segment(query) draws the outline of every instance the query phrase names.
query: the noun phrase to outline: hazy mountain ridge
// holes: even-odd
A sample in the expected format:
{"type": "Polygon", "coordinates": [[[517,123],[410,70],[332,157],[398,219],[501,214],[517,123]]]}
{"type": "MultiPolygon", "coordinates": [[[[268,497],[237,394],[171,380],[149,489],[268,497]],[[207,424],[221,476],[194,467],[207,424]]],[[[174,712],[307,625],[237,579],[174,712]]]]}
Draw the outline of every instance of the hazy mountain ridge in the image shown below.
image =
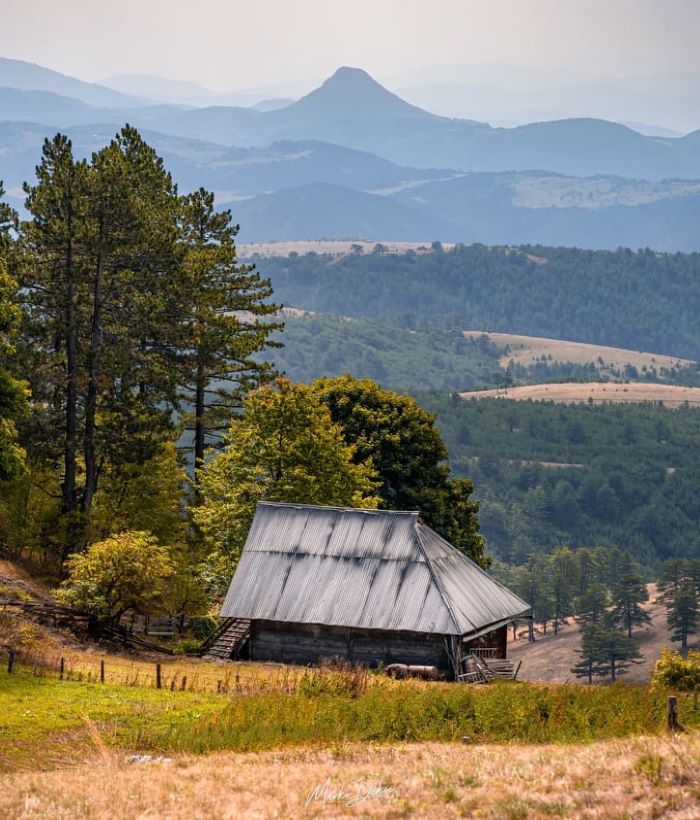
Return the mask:
{"type": "Polygon", "coordinates": [[[93,106],[102,107],[136,106],[149,102],[131,94],[125,94],[103,85],[83,81],[33,63],[0,57],[0,87],[7,87],[19,90],[51,92],[66,97],[72,97],[93,106]]]}
{"type": "MultiPolygon", "coordinates": [[[[98,106],[54,91],[0,88],[0,110],[7,123],[0,125],[0,179],[4,179],[13,205],[22,205],[21,182],[32,177],[43,138],[60,129],[74,138],[76,153],[86,155],[108,141],[124,121],[137,125],[163,157],[183,191],[204,185],[215,192],[220,203],[231,203],[246,241],[328,238],[358,238],[393,241],[477,241],[493,244],[533,242],[606,248],[650,246],[662,250],[692,250],[700,248],[696,228],[700,206],[700,189],[686,180],[700,179],[700,130],[679,138],[647,137],[623,125],[589,118],[535,123],[515,128],[494,128],[485,123],[436,116],[391,93],[362,70],[343,67],[313,91],[292,104],[260,109],[217,105],[201,108],[162,104],[98,106]]],[[[0,75],[90,97],[93,102],[130,103],[133,98],[35,66],[0,60],[0,75]]]]}
{"type": "MultiPolygon", "coordinates": [[[[656,179],[671,177],[700,178],[700,147],[695,139],[650,138],[617,123],[583,118],[536,123],[515,128],[495,128],[475,120],[443,118],[407,102],[380,85],[361,69],[342,67],[315,90],[290,105],[270,110],[217,105],[189,110],[173,105],[141,105],[129,108],[120,106],[118,119],[127,120],[140,127],[229,145],[262,146],[281,140],[311,140],[324,141],[374,153],[399,164],[418,168],[440,166],[466,171],[487,170],[526,170],[536,168],[577,175],[600,173],[656,179]]],[[[115,121],[115,110],[104,107],[78,112],[69,103],[54,99],[51,121],[64,128],[71,125],[115,121]]],[[[4,100],[4,119],[47,123],[46,98],[32,110],[8,99],[4,100]]]]}

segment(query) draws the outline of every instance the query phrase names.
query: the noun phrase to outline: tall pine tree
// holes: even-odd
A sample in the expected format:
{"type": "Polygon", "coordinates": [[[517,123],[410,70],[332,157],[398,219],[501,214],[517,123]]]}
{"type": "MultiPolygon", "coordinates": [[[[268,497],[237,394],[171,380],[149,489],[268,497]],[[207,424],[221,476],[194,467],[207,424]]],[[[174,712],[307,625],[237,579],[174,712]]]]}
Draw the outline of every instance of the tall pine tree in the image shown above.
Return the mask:
{"type": "Polygon", "coordinates": [[[651,618],[647,611],[641,605],[650,599],[646,587],[633,562],[626,555],[626,560],[611,591],[612,604],[611,617],[613,623],[625,629],[629,638],[632,636],[633,627],[651,623],[651,618]]]}
{"type": "Polygon", "coordinates": [[[27,397],[25,385],[11,374],[10,363],[14,355],[14,338],[20,322],[20,313],[16,300],[16,283],[8,274],[5,264],[5,259],[11,245],[9,229],[13,223],[15,216],[11,209],[2,203],[1,199],[4,194],[2,183],[0,183],[0,480],[5,480],[16,475],[21,468],[24,460],[24,452],[18,443],[16,420],[25,413],[27,405],[27,397]]]}
{"type": "Polygon", "coordinates": [[[269,302],[272,292],[269,282],[260,276],[253,266],[238,263],[235,242],[238,226],[233,224],[230,211],[215,211],[213,194],[201,188],[182,199],[180,220],[181,242],[184,250],[180,283],[186,315],[183,325],[183,398],[192,409],[188,416],[188,424],[193,434],[195,481],[199,480],[198,470],[203,465],[206,446],[218,443],[229,426],[231,414],[240,407],[245,393],[273,377],[271,367],[254,356],[272,344],[269,334],[282,326],[278,323],[264,320],[278,309],[269,302]]]}
{"type": "Polygon", "coordinates": [[[86,543],[90,512],[105,465],[148,461],[171,434],[171,407],[176,401],[177,369],[173,366],[180,315],[174,287],[178,271],[176,190],[161,161],[133,128],[126,127],[88,162],[74,160],[70,141],[60,134],[45,143],[35,186],[25,186],[30,219],[21,225],[20,275],[27,317],[23,351],[32,382],[34,416],[41,419],[35,446],[45,458],[60,460],[61,506],[68,524],[62,556],[86,543]]]}

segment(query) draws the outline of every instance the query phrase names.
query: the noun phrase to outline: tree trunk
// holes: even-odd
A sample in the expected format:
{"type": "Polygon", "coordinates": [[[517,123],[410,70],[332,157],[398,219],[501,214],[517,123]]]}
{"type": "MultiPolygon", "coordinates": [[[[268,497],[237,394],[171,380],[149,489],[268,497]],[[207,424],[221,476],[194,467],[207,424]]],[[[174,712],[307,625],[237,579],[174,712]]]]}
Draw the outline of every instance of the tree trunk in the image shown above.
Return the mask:
{"type": "Polygon", "coordinates": [[[77,331],[74,300],[75,296],[73,263],[72,230],[69,207],[67,230],[69,234],[68,244],[66,250],[66,274],[65,313],[64,317],[66,338],[66,405],[64,459],[64,478],[62,490],[62,510],[66,515],[74,510],[76,503],[77,411],[77,384],[78,370],[77,331]]]}
{"type": "Polygon", "coordinates": [[[88,361],[88,381],[85,411],[84,455],[85,465],[85,486],[82,503],[82,510],[85,515],[89,514],[98,483],[98,468],[96,454],[95,439],[99,370],[102,338],[102,295],[103,273],[103,254],[100,248],[97,258],[93,288],[93,299],[90,344],[90,349],[88,361]]]}
{"type": "Polygon", "coordinates": [[[195,427],[194,450],[195,480],[195,485],[199,485],[199,479],[198,470],[204,464],[205,444],[205,399],[206,379],[203,361],[198,357],[195,381],[195,427]]]}

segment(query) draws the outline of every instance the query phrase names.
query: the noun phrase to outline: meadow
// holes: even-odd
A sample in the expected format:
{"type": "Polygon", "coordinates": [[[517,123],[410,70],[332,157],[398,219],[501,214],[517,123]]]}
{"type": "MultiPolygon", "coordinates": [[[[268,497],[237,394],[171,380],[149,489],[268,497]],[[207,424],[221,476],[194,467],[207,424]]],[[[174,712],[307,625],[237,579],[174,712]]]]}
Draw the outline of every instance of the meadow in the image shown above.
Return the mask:
{"type": "MultiPolygon", "coordinates": [[[[466,738],[475,743],[579,743],[661,732],[665,722],[666,693],[639,686],[543,685],[507,682],[480,687],[392,680],[383,676],[358,670],[301,670],[293,687],[272,689],[269,685],[252,694],[225,694],[159,689],[153,686],[114,684],[60,679],[20,666],[11,674],[0,674],[0,700],[3,706],[0,728],[0,767],[7,769],[53,765],[65,755],[72,759],[88,747],[95,731],[107,746],[140,753],[198,754],[222,751],[248,752],[299,746],[335,745],[341,743],[456,742],[466,738]]],[[[696,696],[680,696],[680,722],[689,727],[700,725],[700,707],[696,696]]]]}
{"type": "Polygon", "coordinates": [[[679,696],[679,718],[689,731],[673,738],[664,731],[666,693],[645,687],[545,685],[506,682],[480,687],[392,680],[361,670],[296,670],[291,691],[269,688],[282,678],[268,675],[267,691],[232,695],[163,689],[136,683],[131,685],[67,680],[20,665],[11,675],[0,671],[0,817],[261,817],[322,816],[339,817],[476,816],[497,818],[582,817],[693,817],[700,802],[700,708],[695,695],[679,696]]]}

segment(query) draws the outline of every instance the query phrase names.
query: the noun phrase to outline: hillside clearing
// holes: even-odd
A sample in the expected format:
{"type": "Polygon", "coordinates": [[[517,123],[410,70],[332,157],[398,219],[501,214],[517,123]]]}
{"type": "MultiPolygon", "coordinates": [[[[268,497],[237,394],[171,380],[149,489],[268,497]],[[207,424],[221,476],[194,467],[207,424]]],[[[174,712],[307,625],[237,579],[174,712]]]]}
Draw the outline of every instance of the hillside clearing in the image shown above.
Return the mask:
{"type": "Polygon", "coordinates": [[[203,757],[184,756],[129,764],[125,756],[107,749],[96,739],[97,748],[90,763],[41,774],[22,772],[3,777],[0,793],[0,815],[7,817],[136,818],[151,817],[184,818],[376,817],[391,818],[415,816],[514,818],[574,817],[578,818],[671,817],[686,820],[697,817],[700,800],[700,739],[696,732],[674,739],[644,737],[589,745],[483,746],[426,743],[383,746],[344,744],[325,750],[300,750],[246,754],[219,753],[203,757]]]}
{"type": "MultiPolygon", "coordinates": [[[[568,623],[561,626],[556,636],[549,626],[547,635],[538,634],[535,643],[528,643],[525,628],[519,631],[517,641],[509,640],[508,654],[513,660],[522,662],[519,678],[526,681],[553,683],[576,682],[576,678],[570,670],[578,660],[577,652],[580,642],[579,627],[571,617],[568,623]]],[[[667,625],[665,607],[657,598],[656,584],[648,584],[649,600],[643,607],[652,618],[651,624],[634,630],[633,634],[642,658],[641,663],[633,664],[623,678],[626,683],[647,684],[654,664],[665,646],[676,652],[679,646],[670,641],[671,633],[667,625]]],[[[691,649],[700,648],[700,638],[692,635],[688,644],[691,649]]]]}
{"type": "MultiPolygon", "coordinates": [[[[361,240],[320,240],[305,240],[244,243],[237,246],[240,258],[248,258],[255,254],[264,257],[282,257],[287,256],[291,253],[302,255],[309,253],[336,255],[344,255],[352,253],[356,247],[360,247],[363,254],[371,253],[377,244],[381,244],[385,249],[384,253],[403,254],[410,250],[417,251],[424,249],[427,253],[431,242],[381,242],[361,240]]],[[[448,250],[454,248],[454,243],[442,243],[444,249],[448,250]]]]}
{"type": "Polygon", "coordinates": [[[464,400],[493,398],[520,400],[548,401],[565,404],[586,403],[600,404],[611,403],[642,403],[646,402],[661,403],[667,407],[677,407],[687,404],[691,406],[700,406],[700,387],[688,387],[668,384],[631,382],[627,383],[598,382],[590,383],[568,382],[570,383],[552,383],[520,386],[511,388],[463,392],[459,394],[464,400]]]}
{"type": "Polygon", "coordinates": [[[583,364],[592,363],[598,365],[603,361],[605,370],[620,370],[630,365],[640,370],[644,368],[653,369],[686,367],[695,363],[690,360],[659,354],[642,352],[621,348],[557,339],[515,334],[474,331],[464,331],[464,335],[471,338],[484,336],[500,348],[509,348],[500,361],[501,367],[507,367],[511,361],[527,367],[544,358],[551,362],[583,364]]]}

